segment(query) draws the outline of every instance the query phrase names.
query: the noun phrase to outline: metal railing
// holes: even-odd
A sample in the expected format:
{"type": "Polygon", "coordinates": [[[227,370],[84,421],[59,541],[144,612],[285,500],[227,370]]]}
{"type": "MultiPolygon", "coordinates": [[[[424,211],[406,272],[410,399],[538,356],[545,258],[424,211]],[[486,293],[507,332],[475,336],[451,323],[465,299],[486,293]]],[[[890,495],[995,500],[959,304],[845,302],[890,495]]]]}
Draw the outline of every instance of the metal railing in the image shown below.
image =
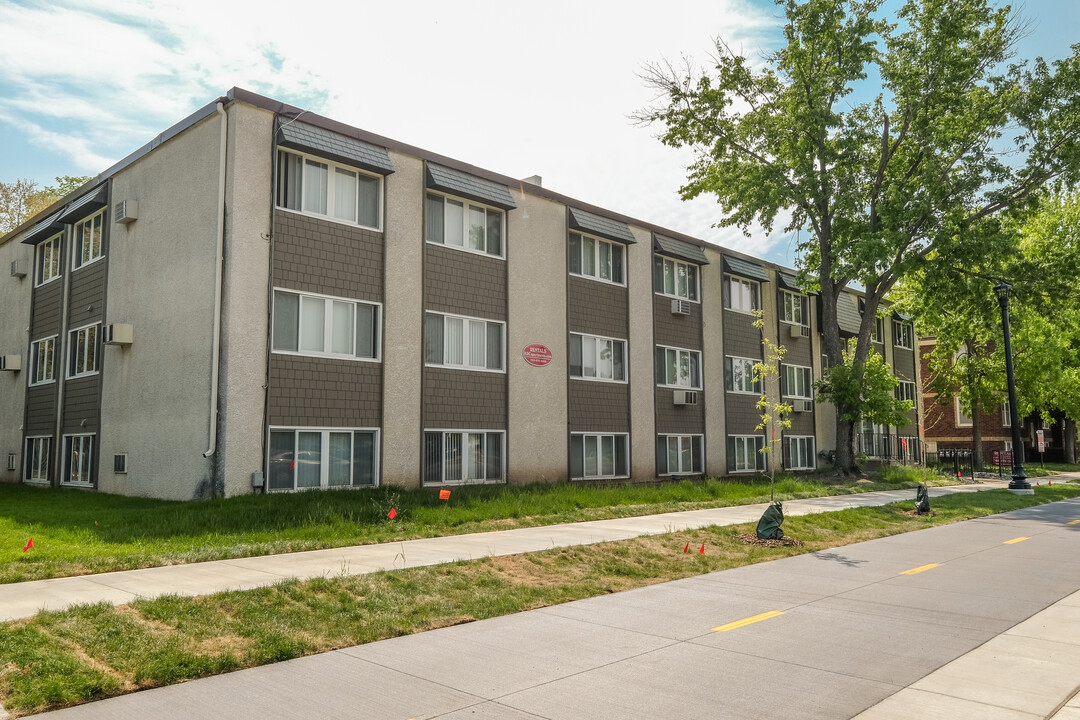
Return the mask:
{"type": "Polygon", "coordinates": [[[922,457],[922,447],[918,438],[894,433],[865,432],[857,432],[857,452],[865,454],[869,459],[889,461],[911,464],[921,463],[922,457]]]}

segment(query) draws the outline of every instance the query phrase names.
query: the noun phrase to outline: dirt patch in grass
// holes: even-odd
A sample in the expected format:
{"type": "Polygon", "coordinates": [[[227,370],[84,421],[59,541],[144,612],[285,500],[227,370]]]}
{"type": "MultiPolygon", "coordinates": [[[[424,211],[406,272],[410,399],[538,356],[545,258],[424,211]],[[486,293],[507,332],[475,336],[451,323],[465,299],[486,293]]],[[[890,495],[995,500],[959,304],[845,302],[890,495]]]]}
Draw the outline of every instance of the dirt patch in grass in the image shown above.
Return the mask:
{"type": "Polygon", "coordinates": [[[790,536],[786,536],[780,539],[762,539],[757,537],[756,533],[740,533],[734,537],[745,544],[774,548],[777,547],[798,547],[803,545],[802,541],[790,536]]]}

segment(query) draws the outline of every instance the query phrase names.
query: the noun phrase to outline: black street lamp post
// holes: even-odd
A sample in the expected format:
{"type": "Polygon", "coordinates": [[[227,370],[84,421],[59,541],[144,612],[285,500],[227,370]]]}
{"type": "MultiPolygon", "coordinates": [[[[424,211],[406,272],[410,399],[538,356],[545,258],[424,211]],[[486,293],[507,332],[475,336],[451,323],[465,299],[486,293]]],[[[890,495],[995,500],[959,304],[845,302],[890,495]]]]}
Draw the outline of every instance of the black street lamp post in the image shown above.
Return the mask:
{"type": "Polygon", "coordinates": [[[1024,451],[1021,436],[1018,414],[1008,311],[1008,300],[1012,286],[1001,280],[994,289],[1001,308],[1009,401],[1009,408],[1013,446],[1012,479],[1008,487],[1011,492],[1018,494],[1034,494],[1026,476],[1023,466],[1024,451]]]}

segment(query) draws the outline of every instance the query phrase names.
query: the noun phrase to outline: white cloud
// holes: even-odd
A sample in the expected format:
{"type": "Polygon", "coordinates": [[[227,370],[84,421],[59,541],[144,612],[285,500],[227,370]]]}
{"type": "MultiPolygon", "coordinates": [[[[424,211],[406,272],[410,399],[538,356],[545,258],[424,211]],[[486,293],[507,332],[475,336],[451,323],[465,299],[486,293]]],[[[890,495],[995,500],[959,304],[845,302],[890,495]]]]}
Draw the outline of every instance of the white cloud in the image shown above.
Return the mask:
{"type": "Polygon", "coordinates": [[[756,232],[749,241],[735,228],[712,228],[722,215],[711,197],[683,203],[676,195],[691,156],[660,145],[654,130],[633,127],[627,116],[653,99],[638,74],[644,63],[687,53],[706,60],[714,33],[754,54],[778,23],[775,8],[746,0],[694,0],[662,7],[639,0],[582,3],[563,0],[531,5],[482,0],[465,4],[432,1],[375,5],[308,0],[302,4],[273,0],[253,4],[224,1],[49,0],[27,4],[0,3],[0,26],[5,27],[5,42],[0,45],[0,91],[5,95],[0,123],[22,130],[38,148],[64,153],[79,172],[98,173],[178,120],[238,85],[363,128],[516,177],[539,173],[553,190],[701,238],[760,255],[785,239],[756,232]]]}

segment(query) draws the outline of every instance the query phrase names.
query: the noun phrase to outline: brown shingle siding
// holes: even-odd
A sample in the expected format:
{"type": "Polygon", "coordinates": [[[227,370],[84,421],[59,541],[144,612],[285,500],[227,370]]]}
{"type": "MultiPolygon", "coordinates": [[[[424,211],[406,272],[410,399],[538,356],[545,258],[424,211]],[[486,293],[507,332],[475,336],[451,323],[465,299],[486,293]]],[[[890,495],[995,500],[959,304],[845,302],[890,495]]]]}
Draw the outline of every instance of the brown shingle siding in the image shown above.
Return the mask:
{"type": "Polygon", "coordinates": [[[381,427],[382,407],[382,366],[378,363],[326,358],[272,354],[270,366],[269,423],[275,426],[295,427],[314,426],[351,427],[381,427]]]}
{"type": "Polygon", "coordinates": [[[274,286],[302,291],[380,303],[383,297],[383,253],[384,243],[382,233],[280,210],[275,210],[274,269],[274,286]]]}
{"type": "Polygon", "coordinates": [[[455,429],[499,430],[506,428],[506,377],[505,373],[460,370],[434,367],[427,367],[424,371],[424,383],[422,403],[424,428],[455,429]]]}
{"type": "Polygon", "coordinates": [[[629,334],[628,323],[628,295],[625,287],[573,276],[569,276],[567,304],[569,332],[591,334],[620,339],[627,339],[629,334]]]}
{"type": "Polygon", "coordinates": [[[702,307],[700,303],[690,302],[690,315],[672,314],[671,309],[672,298],[654,293],[654,344],[696,350],[701,350],[703,346],[702,323],[702,307]]]}
{"type": "Polygon", "coordinates": [[[570,379],[569,384],[569,399],[568,410],[569,428],[571,432],[630,432],[629,415],[630,411],[629,398],[629,386],[624,383],[613,383],[570,379]]]}
{"type": "Polygon", "coordinates": [[[500,259],[440,246],[432,243],[426,243],[424,275],[425,309],[429,311],[463,315],[485,319],[506,321],[507,315],[506,262],[500,259]]]}

